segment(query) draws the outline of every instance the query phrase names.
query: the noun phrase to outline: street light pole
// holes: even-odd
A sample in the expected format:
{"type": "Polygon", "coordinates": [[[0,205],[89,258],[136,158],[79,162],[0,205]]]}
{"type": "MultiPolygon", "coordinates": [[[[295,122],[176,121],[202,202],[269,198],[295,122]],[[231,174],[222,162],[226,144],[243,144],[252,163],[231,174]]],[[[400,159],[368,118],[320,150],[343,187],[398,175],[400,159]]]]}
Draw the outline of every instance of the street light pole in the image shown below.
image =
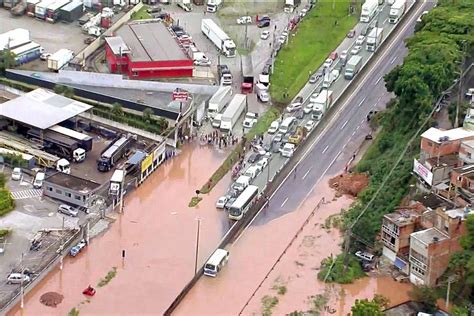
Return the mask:
{"type": "Polygon", "coordinates": [[[195,256],[195,266],[194,273],[197,274],[198,255],[199,251],[199,246],[200,228],[200,221],[201,221],[200,217],[198,217],[196,218],[197,222],[197,234],[196,239],[195,256]]]}
{"type": "Polygon", "coordinates": [[[24,266],[23,261],[24,257],[24,253],[22,253],[21,256],[21,290],[20,288],[21,301],[20,306],[22,310],[24,307],[24,288],[23,284],[24,278],[24,266]]]}

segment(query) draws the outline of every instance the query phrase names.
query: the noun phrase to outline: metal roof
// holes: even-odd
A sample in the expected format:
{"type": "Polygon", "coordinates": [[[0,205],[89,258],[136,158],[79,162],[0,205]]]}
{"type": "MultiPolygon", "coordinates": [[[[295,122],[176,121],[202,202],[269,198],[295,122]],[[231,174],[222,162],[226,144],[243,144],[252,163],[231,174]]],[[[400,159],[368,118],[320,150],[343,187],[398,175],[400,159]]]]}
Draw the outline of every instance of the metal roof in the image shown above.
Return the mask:
{"type": "Polygon", "coordinates": [[[92,108],[92,106],[65,97],[43,89],[37,89],[24,95],[1,104],[0,105],[0,116],[1,116],[41,129],[47,129],[92,108]]]}
{"type": "Polygon", "coordinates": [[[107,44],[115,55],[127,54],[131,52],[127,45],[126,44],[121,37],[105,37],[105,40],[107,44]]]}
{"type": "Polygon", "coordinates": [[[67,4],[60,9],[62,11],[68,11],[66,12],[72,11],[78,7],[81,6],[83,6],[83,4],[82,2],[78,0],[75,0],[67,4]]]}

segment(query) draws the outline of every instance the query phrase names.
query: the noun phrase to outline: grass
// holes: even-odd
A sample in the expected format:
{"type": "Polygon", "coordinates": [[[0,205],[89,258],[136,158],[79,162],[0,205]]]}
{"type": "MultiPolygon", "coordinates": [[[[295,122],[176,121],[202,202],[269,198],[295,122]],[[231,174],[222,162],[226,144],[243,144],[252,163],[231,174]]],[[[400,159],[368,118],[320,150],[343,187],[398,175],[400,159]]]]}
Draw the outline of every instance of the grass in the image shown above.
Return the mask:
{"type": "Polygon", "coordinates": [[[279,300],[278,298],[274,296],[270,296],[266,295],[261,300],[263,307],[262,315],[264,316],[268,316],[272,315],[272,309],[278,304],[279,300]]]}
{"type": "Polygon", "coordinates": [[[139,10],[136,12],[132,14],[131,19],[134,20],[151,19],[152,17],[147,11],[148,7],[147,5],[143,5],[143,7],[139,10]]]}
{"type": "Polygon", "coordinates": [[[192,198],[188,205],[188,207],[193,207],[197,206],[202,199],[202,197],[200,197],[196,196],[192,198]]]}
{"type": "Polygon", "coordinates": [[[320,315],[324,307],[327,303],[329,299],[327,293],[323,293],[325,294],[319,294],[311,297],[311,302],[313,306],[312,307],[308,312],[311,315],[320,315]]]}
{"type": "Polygon", "coordinates": [[[363,271],[359,262],[353,255],[349,255],[349,262],[348,267],[345,273],[343,272],[344,268],[344,255],[340,253],[335,259],[331,257],[326,258],[321,262],[321,266],[320,270],[318,274],[318,279],[324,281],[325,277],[327,276],[326,282],[331,283],[333,282],[341,284],[346,284],[351,283],[355,280],[363,277],[366,275],[363,271]]]}
{"type": "Polygon", "coordinates": [[[0,238],[1,238],[5,237],[11,233],[11,230],[9,229],[0,229],[0,238]]]}
{"type": "Polygon", "coordinates": [[[69,311],[68,316],[79,316],[79,310],[75,307],[69,311]]]}
{"type": "Polygon", "coordinates": [[[275,61],[275,72],[272,76],[271,81],[270,91],[273,101],[279,103],[286,103],[293,98],[309,79],[309,75],[315,71],[322,64],[329,54],[332,51],[337,47],[344,38],[349,30],[353,28],[357,21],[357,15],[348,16],[348,12],[350,0],[335,1],[337,2],[327,1],[319,2],[307,15],[299,25],[295,36],[290,36],[290,40],[288,45],[280,51],[275,61]],[[289,93],[287,97],[283,97],[285,93],[289,93]],[[334,2],[335,9],[332,8],[334,2]]]}
{"type": "Polygon", "coordinates": [[[101,279],[97,286],[99,287],[103,287],[109,283],[116,275],[117,273],[117,267],[113,267],[111,271],[109,271],[105,277],[106,278],[101,279]]]}

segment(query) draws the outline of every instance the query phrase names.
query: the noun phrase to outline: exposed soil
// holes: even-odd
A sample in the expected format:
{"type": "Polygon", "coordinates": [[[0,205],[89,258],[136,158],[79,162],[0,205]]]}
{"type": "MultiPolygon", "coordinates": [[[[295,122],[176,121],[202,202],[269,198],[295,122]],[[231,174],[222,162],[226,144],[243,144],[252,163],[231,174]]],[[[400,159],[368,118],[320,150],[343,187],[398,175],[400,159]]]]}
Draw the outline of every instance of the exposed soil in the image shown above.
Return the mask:
{"type": "Polygon", "coordinates": [[[63,301],[64,296],[56,292],[48,292],[40,296],[40,302],[45,305],[51,307],[55,307],[63,301]]]}
{"type": "Polygon", "coordinates": [[[368,185],[369,180],[367,175],[363,174],[341,174],[329,180],[329,185],[340,194],[348,194],[354,197],[357,197],[358,193],[365,189],[368,185]]]}

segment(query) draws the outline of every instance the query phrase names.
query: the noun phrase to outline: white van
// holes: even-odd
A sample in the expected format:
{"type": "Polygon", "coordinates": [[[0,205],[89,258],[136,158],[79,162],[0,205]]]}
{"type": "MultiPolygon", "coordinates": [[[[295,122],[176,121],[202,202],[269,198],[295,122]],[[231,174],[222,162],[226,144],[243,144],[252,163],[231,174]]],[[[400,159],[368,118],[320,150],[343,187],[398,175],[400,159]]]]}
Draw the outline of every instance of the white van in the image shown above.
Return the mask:
{"type": "Polygon", "coordinates": [[[258,174],[260,170],[259,167],[255,166],[251,166],[245,171],[244,176],[246,176],[250,178],[250,179],[254,179],[258,174]]]}
{"type": "Polygon", "coordinates": [[[223,267],[227,262],[229,258],[229,253],[227,250],[221,249],[217,249],[212,255],[207,262],[204,267],[204,275],[214,277],[216,277],[218,273],[223,267]]]}
{"type": "Polygon", "coordinates": [[[243,175],[236,180],[234,184],[234,188],[238,191],[242,192],[250,183],[251,178],[247,176],[243,175]]]}
{"type": "Polygon", "coordinates": [[[286,134],[291,128],[294,123],[295,123],[296,119],[295,117],[289,117],[284,119],[279,128],[279,132],[286,134]]]}
{"type": "Polygon", "coordinates": [[[33,183],[33,187],[37,189],[40,189],[42,187],[44,179],[45,179],[45,173],[43,172],[37,172],[33,183]]]}

